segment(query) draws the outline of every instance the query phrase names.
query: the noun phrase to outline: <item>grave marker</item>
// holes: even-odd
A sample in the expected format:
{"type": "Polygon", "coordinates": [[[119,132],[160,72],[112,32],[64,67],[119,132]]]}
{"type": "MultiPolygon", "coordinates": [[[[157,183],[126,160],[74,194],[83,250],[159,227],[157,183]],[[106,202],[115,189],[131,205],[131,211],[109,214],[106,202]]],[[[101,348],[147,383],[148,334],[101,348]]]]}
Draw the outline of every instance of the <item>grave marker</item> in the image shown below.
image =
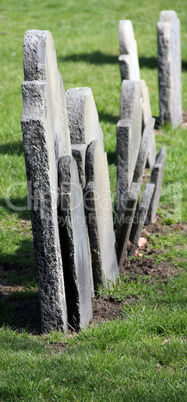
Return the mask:
{"type": "Polygon", "coordinates": [[[158,208],[160,195],[164,170],[166,155],[166,148],[164,145],[159,151],[156,157],[156,161],[151,173],[150,183],[156,184],[155,185],[154,193],[153,195],[150,206],[148,214],[146,221],[146,224],[151,223],[155,220],[156,214],[158,208]]]}
{"type": "Polygon", "coordinates": [[[134,35],[133,27],[131,21],[129,20],[122,20],[120,21],[119,22],[119,45],[120,55],[118,60],[120,65],[121,77],[122,80],[126,79],[130,80],[139,81],[140,79],[139,63],[138,59],[137,44],[134,35]]]}
{"type": "Polygon", "coordinates": [[[119,240],[118,242],[117,253],[119,268],[122,269],[125,258],[127,254],[127,248],[132,226],[135,213],[139,195],[140,191],[140,183],[136,183],[132,182],[131,188],[129,193],[127,202],[126,207],[124,213],[124,219],[120,234],[119,240]]]}
{"type": "Polygon", "coordinates": [[[66,99],[62,79],[57,67],[56,55],[52,36],[50,32],[34,30],[25,32],[23,50],[24,74],[25,81],[22,86],[23,102],[22,125],[24,150],[28,185],[30,196],[31,215],[36,262],[38,274],[42,329],[45,333],[54,330],[67,329],[67,315],[62,262],[59,237],[57,209],[58,190],[58,159],[65,154],[71,154],[70,139],[66,106],[66,99]]]}
{"type": "Polygon", "coordinates": [[[90,241],[90,245],[92,256],[92,263],[94,283],[95,288],[100,285],[113,283],[118,274],[118,268],[115,247],[115,236],[113,228],[113,222],[112,209],[109,178],[108,171],[108,166],[106,154],[103,149],[101,141],[96,140],[91,142],[86,151],[86,175],[87,181],[84,196],[85,210],[87,217],[88,229],[90,241]]]}
{"type": "MultiPolygon", "coordinates": [[[[143,129],[144,129],[146,122],[152,117],[150,104],[148,86],[147,88],[146,84],[144,80],[141,80],[142,108],[142,123],[143,129]]],[[[156,154],[156,148],[154,131],[153,129],[152,132],[150,133],[151,139],[150,137],[149,147],[147,163],[148,161],[148,167],[150,167],[152,168],[155,162],[156,154]]]]}
{"type": "Polygon", "coordinates": [[[149,183],[147,183],[141,201],[139,208],[137,205],[137,207],[131,231],[130,237],[131,247],[128,254],[131,256],[133,256],[137,247],[138,243],[138,240],[141,234],[141,232],[145,223],[146,218],[148,213],[149,207],[152,199],[155,186],[155,184],[149,183]]]}
{"type": "Polygon", "coordinates": [[[128,193],[132,182],[141,140],[142,118],[141,88],[141,82],[123,80],[122,85],[120,103],[120,120],[117,125],[117,207],[116,205],[118,223],[121,225],[120,223],[128,197],[128,193]]]}
{"type": "Polygon", "coordinates": [[[59,217],[59,230],[61,245],[65,283],[67,307],[68,309],[68,323],[76,329],[83,328],[88,325],[92,316],[91,288],[90,279],[90,259],[88,241],[87,230],[84,209],[83,194],[78,175],[77,165],[74,159],[70,156],[62,156],[59,161],[59,182],[60,194],[59,217]]]}
{"type": "Polygon", "coordinates": [[[181,88],[181,56],[180,33],[180,22],[175,11],[162,11],[159,17],[159,21],[157,25],[158,58],[159,91],[160,117],[161,123],[168,121],[174,126],[178,126],[182,121],[182,95],[181,88]]]}

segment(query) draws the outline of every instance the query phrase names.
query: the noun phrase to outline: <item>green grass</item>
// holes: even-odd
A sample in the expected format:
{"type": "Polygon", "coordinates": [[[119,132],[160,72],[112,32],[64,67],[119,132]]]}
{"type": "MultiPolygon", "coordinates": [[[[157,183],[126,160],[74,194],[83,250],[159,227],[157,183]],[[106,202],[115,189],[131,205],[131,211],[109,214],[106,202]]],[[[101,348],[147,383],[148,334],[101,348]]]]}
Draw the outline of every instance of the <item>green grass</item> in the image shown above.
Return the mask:
{"type": "Polygon", "coordinates": [[[26,1],[0,0],[0,47],[1,61],[0,94],[0,272],[3,282],[15,288],[11,298],[0,298],[0,322],[2,326],[0,330],[0,401],[30,400],[95,401],[185,401],[187,393],[186,380],[186,282],[186,238],[180,222],[187,222],[187,180],[186,176],[187,156],[187,127],[172,129],[169,124],[159,130],[156,136],[157,150],[165,144],[167,153],[159,211],[162,231],[147,237],[152,254],[143,257],[153,259],[156,265],[168,262],[178,275],[163,280],[154,278],[137,276],[136,280],[126,275],[120,278],[112,288],[100,290],[99,297],[109,296],[115,300],[124,302],[131,298],[132,303],[124,304],[120,319],[89,327],[77,335],[56,332],[43,336],[30,335],[26,330],[21,333],[12,329],[19,327],[15,313],[16,300],[37,298],[37,287],[30,218],[27,208],[27,189],[20,120],[22,112],[21,84],[23,83],[22,52],[24,32],[30,29],[42,29],[51,31],[54,39],[59,69],[62,75],[65,88],[88,86],[92,89],[104,135],[104,142],[108,157],[112,196],[115,201],[116,181],[116,124],[119,118],[120,80],[118,61],[118,23],[120,19],[131,19],[137,42],[142,77],[148,85],[153,116],[159,115],[158,96],[156,26],[161,10],[175,9],[181,22],[183,110],[187,111],[187,54],[186,39],[187,4],[182,0],[161,0],[157,2],[134,0],[126,3],[121,0],[92,0],[88,2],[82,0],[58,1],[26,1]]]}

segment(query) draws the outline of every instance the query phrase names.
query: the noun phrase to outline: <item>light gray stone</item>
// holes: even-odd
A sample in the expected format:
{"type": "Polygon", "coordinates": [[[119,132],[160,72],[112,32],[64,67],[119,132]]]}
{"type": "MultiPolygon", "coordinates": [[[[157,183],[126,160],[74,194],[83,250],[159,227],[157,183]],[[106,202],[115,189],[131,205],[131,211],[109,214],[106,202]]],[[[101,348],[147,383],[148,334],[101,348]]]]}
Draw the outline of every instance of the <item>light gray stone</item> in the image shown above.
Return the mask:
{"type": "Polygon", "coordinates": [[[81,328],[85,328],[89,323],[92,317],[91,285],[90,282],[90,257],[88,245],[88,240],[83,198],[82,188],[79,181],[77,165],[74,159],[70,156],[62,156],[59,161],[59,184],[60,192],[59,215],[59,230],[61,245],[65,283],[67,308],[68,308],[68,323],[77,330],[81,328]]]}
{"type": "Polygon", "coordinates": [[[142,137],[138,155],[134,172],[133,181],[137,183],[141,183],[145,168],[148,155],[148,152],[150,148],[150,143],[152,138],[152,134],[155,122],[155,118],[149,118],[146,123],[145,126],[142,137]]]}
{"type": "Polygon", "coordinates": [[[159,203],[160,194],[161,190],[163,176],[165,163],[166,155],[166,147],[162,147],[159,151],[156,157],[156,161],[151,173],[150,183],[156,184],[155,185],[155,187],[153,196],[151,202],[148,214],[146,221],[146,224],[154,222],[159,203]]]}
{"type": "Polygon", "coordinates": [[[119,21],[119,45],[120,55],[123,55],[119,59],[121,75],[122,80],[124,79],[135,80],[139,81],[140,79],[140,74],[138,56],[137,45],[136,41],[134,37],[134,33],[132,24],[130,20],[123,20],[119,21]]]}
{"type": "MultiPolygon", "coordinates": [[[[142,105],[142,123],[143,129],[144,129],[146,122],[152,117],[150,104],[148,86],[147,88],[146,84],[144,80],[141,80],[141,85],[142,105]]],[[[152,168],[155,162],[156,154],[156,150],[155,137],[154,130],[152,130],[150,134],[151,138],[150,138],[148,155],[147,162],[147,167],[148,167],[152,168]]]]}
{"type": "Polygon", "coordinates": [[[100,140],[103,145],[103,133],[100,125],[97,111],[91,88],[85,87],[82,88],[72,88],[67,90],[66,94],[68,115],[69,119],[69,126],[71,139],[71,143],[72,153],[77,163],[79,173],[79,177],[83,190],[86,184],[85,171],[85,156],[87,145],[92,141],[96,139],[100,140]]]}
{"type": "Polygon", "coordinates": [[[22,125],[24,150],[28,185],[30,196],[31,215],[36,262],[38,274],[42,329],[45,333],[54,330],[67,329],[67,310],[66,305],[63,272],[58,226],[57,206],[58,192],[58,159],[65,154],[71,154],[70,137],[69,132],[65,93],[61,76],[57,68],[56,56],[53,39],[50,32],[34,30],[25,32],[23,50],[24,74],[25,81],[22,86],[23,102],[22,125]]]}
{"type": "Polygon", "coordinates": [[[125,210],[123,216],[123,222],[117,247],[117,256],[118,260],[119,268],[122,269],[125,258],[127,254],[127,248],[132,226],[135,213],[139,195],[140,191],[140,185],[139,183],[135,183],[133,182],[129,193],[127,202],[125,210]]]}
{"type": "Polygon", "coordinates": [[[98,139],[103,140],[103,136],[101,127],[99,123],[98,115],[95,103],[91,89],[87,87],[81,88],[72,88],[67,90],[66,94],[68,115],[69,121],[69,125],[71,140],[71,144],[89,144],[92,140],[98,139]]]}
{"type": "Polygon", "coordinates": [[[139,238],[141,234],[141,232],[145,223],[146,219],[149,209],[150,204],[152,199],[155,186],[155,184],[147,183],[141,200],[140,206],[139,207],[137,203],[137,206],[131,231],[130,238],[131,246],[128,255],[133,256],[137,247],[139,238]]]}
{"type": "Polygon", "coordinates": [[[88,229],[90,241],[90,245],[92,256],[92,263],[94,283],[95,288],[97,289],[98,285],[109,284],[113,283],[118,274],[118,268],[115,247],[115,236],[113,226],[112,206],[111,201],[110,186],[106,153],[104,153],[102,143],[98,140],[91,142],[87,149],[86,156],[86,179],[87,177],[86,187],[84,193],[84,198],[85,210],[87,217],[88,229]]]}
{"type": "Polygon", "coordinates": [[[175,11],[162,11],[159,17],[159,21],[157,25],[158,58],[159,91],[160,115],[161,124],[168,121],[174,126],[178,126],[182,121],[182,102],[181,79],[181,56],[180,33],[180,22],[175,11]]]}
{"type": "Polygon", "coordinates": [[[142,120],[141,86],[140,80],[139,82],[124,80],[122,83],[120,106],[120,120],[117,125],[117,203],[116,207],[117,215],[117,219],[120,227],[121,214],[123,214],[133,177],[139,150],[141,140],[142,120]]]}

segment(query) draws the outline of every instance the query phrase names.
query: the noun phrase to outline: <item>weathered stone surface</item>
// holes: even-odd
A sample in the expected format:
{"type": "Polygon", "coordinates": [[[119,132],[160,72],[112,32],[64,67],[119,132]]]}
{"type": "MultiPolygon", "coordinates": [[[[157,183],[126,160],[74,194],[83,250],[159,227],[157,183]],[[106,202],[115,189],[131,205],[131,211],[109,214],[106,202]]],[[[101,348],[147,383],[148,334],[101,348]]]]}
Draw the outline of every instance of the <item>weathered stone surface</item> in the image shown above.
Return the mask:
{"type": "Polygon", "coordinates": [[[159,21],[157,25],[158,58],[159,91],[160,114],[161,124],[169,120],[173,126],[178,126],[182,121],[182,112],[181,77],[181,56],[180,33],[180,22],[175,11],[162,11],[160,14],[159,21]]]}
{"type": "Polygon", "coordinates": [[[102,129],[99,123],[98,115],[95,103],[91,89],[87,87],[77,88],[68,89],[66,93],[68,115],[69,119],[69,126],[71,138],[71,143],[72,153],[77,163],[79,173],[79,177],[83,190],[86,184],[85,169],[85,156],[87,145],[92,141],[96,139],[100,140],[103,145],[103,134],[102,129]]]}
{"type": "Polygon", "coordinates": [[[118,223],[119,222],[124,211],[133,177],[141,140],[142,118],[141,89],[141,82],[127,81],[123,80],[122,84],[120,106],[120,120],[117,125],[117,204],[116,206],[118,223]]]}
{"type": "MultiPolygon", "coordinates": [[[[148,88],[144,80],[141,80],[141,84],[142,104],[142,123],[143,129],[144,129],[146,122],[152,117],[150,104],[148,88]]],[[[150,167],[152,168],[155,162],[156,154],[156,148],[154,131],[153,129],[150,134],[151,138],[150,138],[148,155],[147,162],[148,167],[150,167]]]]}
{"type": "Polygon", "coordinates": [[[62,156],[59,161],[59,183],[60,193],[59,216],[59,230],[61,245],[65,283],[66,297],[68,312],[68,323],[76,329],[83,328],[87,326],[92,316],[91,288],[90,279],[90,258],[88,244],[87,229],[84,210],[83,194],[78,175],[77,165],[74,159],[70,156],[62,156]]]}
{"type": "Polygon", "coordinates": [[[105,282],[109,284],[115,280],[118,274],[118,268],[115,247],[115,237],[113,227],[113,221],[110,188],[107,159],[100,141],[96,140],[91,142],[87,149],[86,156],[86,175],[87,181],[84,193],[84,198],[85,210],[87,217],[88,228],[92,258],[92,263],[94,283],[95,288],[97,288],[98,284],[103,285],[105,282]]]}
{"type": "Polygon", "coordinates": [[[141,183],[144,172],[148,154],[148,152],[150,148],[150,142],[152,138],[152,134],[155,122],[155,118],[150,118],[146,123],[141,141],[141,142],[134,172],[133,181],[137,183],[141,183]]]}
{"type": "Polygon", "coordinates": [[[134,255],[136,248],[137,248],[138,240],[141,234],[141,232],[145,223],[146,218],[148,213],[150,204],[152,199],[155,186],[155,184],[147,183],[141,201],[140,205],[139,207],[137,203],[136,213],[135,214],[133,223],[130,236],[131,247],[128,254],[131,256],[134,255]]]}
{"type": "Polygon", "coordinates": [[[77,164],[79,175],[79,180],[83,189],[84,189],[86,184],[85,171],[85,158],[87,146],[86,144],[72,144],[71,148],[72,150],[72,154],[77,164]]]}
{"type": "Polygon", "coordinates": [[[151,183],[155,184],[154,194],[153,195],[150,206],[148,214],[146,221],[146,225],[147,224],[154,221],[159,203],[160,194],[162,183],[163,176],[165,163],[166,155],[166,147],[162,147],[159,151],[156,157],[156,161],[154,166],[153,167],[151,175],[150,182],[151,183]]]}
{"type": "Polygon", "coordinates": [[[138,59],[137,44],[134,37],[134,33],[132,24],[130,20],[123,20],[119,21],[119,45],[120,55],[124,56],[119,58],[119,59],[121,75],[122,80],[124,79],[135,80],[139,81],[140,79],[139,63],[138,59]]]}
{"type": "Polygon", "coordinates": [[[26,32],[24,39],[23,54],[25,81],[22,87],[23,101],[22,125],[24,150],[31,209],[31,215],[36,262],[38,274],[42,327],[43,331],[67,329],[67,314],[60,243],[59,238],[57,208],[58,168],[58,159],[65,154],[71,154],[70,139],[67,114],[65,93],[61,76],[57,68],[56,55],[52,35],[47,31],[34,30],[26,32]]]}
{"type": "Polygon", "coordinates": [[[71,140],[71,144],[89,144],[92,140],[98,139],[103,140],[103,136],[101,127],[99,123],[97,111],[91,88],[86,87],[81,88],[76,88],[68,89],[66,93],[67,105],[68,115],[69,121],[69,125],[71,140]]]}
{"type": "Polygon", "coordinates": [[[127,254],[127,248],[132,226],[137,204],[140,191],[140,185],[139,183],[135,183],[133,182],[129,193],[127,202],[123,218],[123,225],[122,225],[119,239],[117,249],[117,256],[120,270],[123,266],[124,260],[127,254]]]}

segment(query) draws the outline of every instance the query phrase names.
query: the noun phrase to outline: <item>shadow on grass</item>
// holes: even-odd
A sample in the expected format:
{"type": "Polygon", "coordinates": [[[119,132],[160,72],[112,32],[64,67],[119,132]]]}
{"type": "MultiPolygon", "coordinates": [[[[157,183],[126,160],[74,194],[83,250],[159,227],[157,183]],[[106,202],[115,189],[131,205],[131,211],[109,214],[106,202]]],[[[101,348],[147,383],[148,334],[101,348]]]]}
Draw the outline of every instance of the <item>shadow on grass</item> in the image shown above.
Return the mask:
{"type": "Polygon", "coordinates": [[[21,155],[24,153],[23,148],[23,142],[21,141],[17,141],[15,142],[3,144],[0,145],[0,154],[7,154],[14,155],[12,154],[21,155]]]}
{"type": "Polygon", "coordinates": [[[9,326],[15,330],[22,331],[26,329],[30,332],[39,334],[41,331],[41,325],[39,299],[37,286],[36,269],[34,255],[33,244],[31,240],[23,240],[18,250],[13,254],[4,255],[0,257],[0,326],[9,326]]]}
{"type": "Polygon", "coordinates": [[[75,62],[84,62],[92,64],[100,65],[103,64],[117,64],[118,62],[118,55],[106,54],[100,51],[95,51],[91,53],[86,53],[74,54],[67,56],[63,56],[61,55],[57,57],[58,61],[61,62],[70,62],[68,61],[75,62]]]}
{"type": "Polygon", "coordinates": [[[119,116],[114,116],[110,114],[103,112],[99,112],[98,110],[99,120],[100,122],[103,121],[114,124],[118,124],[117,123],[119,119],[119,116]]]}
{"type": "Polygon", "coordinates": [[[110,165],[115,164],[116,166],[116,151],[112,151],[114,152],[107,152],[107,156],[108,164],[110,165]]]}
{"type": "Polygon", "coordinates": [[[10,213],[8,214],[15,214],[15,213],[22,219],[26,220],[30,220],[30,212],[28,202],[28,196],[26,196],[22,198],[17,198],[7,197],[7,199],[3,198],[0,199],[0,207],[2,207],[10,213]]]}
{"type": "Polygon", "coordinates": [[[25,292],[13,291],[12,293],[6,294],[2,291],[0,291],[0,326],[9,327],[20,332],[26,330],[31,333],[36,334],[41,334],[41,320],[39,300],[38,292],[29,291],[25,292]]]}

